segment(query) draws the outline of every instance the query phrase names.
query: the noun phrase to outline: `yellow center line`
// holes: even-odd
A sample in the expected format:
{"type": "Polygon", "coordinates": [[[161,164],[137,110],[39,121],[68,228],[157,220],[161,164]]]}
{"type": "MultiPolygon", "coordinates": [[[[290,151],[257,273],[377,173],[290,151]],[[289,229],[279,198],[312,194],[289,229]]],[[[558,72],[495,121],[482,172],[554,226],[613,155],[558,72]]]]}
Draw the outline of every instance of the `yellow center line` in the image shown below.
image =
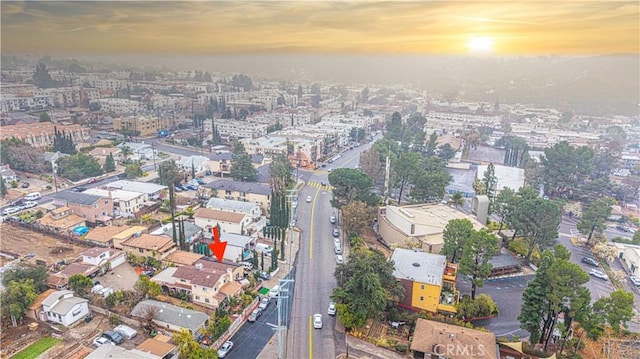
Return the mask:
{"type": "Polygon", "coordinates": [[[309,319],[309,359],[312,359],[312,335],[313,329],[312,320],[312,316],[310,316],[309,319]]]}
{"type": "Polygon", "coordinates": [[[310,257],[309,257],[311,260],[313,253],[313,237],[314,217],[314,213],[316,201],[318,197],[318,194],[321,188],[317,188],[317,189],[312,202],[310,225],[309,234],[310,254],[309,252],[310,257]]]}

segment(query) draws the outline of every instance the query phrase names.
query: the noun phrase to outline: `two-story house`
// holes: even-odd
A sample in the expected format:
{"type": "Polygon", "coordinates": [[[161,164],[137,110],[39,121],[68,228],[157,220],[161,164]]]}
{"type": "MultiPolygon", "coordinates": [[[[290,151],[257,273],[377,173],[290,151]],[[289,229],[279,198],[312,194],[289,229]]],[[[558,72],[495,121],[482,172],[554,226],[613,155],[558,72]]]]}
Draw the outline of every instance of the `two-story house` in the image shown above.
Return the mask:
{"type": "Polygon", "coordinates": [[[229,177],[231,169],[232,153],[230,152],[221,152],[211,157],[209,161],[209,168],[212,173],[216,176],[223,177],[229,177]]]}
{"type": "Polygon", "coordinates": [[[222,198],[212,198],[206,203],[206,208],[233,214],[244,214],[248,220],[241,223],[241,230],[238,232],[233,232],[231,233],[250,234],[261,230],[266,224],[266,219],[262,214],[262,210],[261,206],[255,203],[234,200],[222,198]]]}
{"type": "Polygon", "coordinates": [[[271,190],[270,186],[268,184],[253,182],[242,182],[229,179],[220,179],[204,185],[204,187],[209,188],[216,193],[216,197],[226,199],[254,203],[260,205],[263,214],[267,214],[270,208],[271,190]]]}
{"type": "Polygon", "coordinates": [[[252,223],[252,219],[250,216],[243,213],[233,213],[206,208],[200,208],[195,212],[193,217],[196,225],[204,230],[204,233],[210,232],[213,227],[220,225],[222,233],[226,232],[231,233],[242,233],[245,227],[252,223]]]}
{"type": "Polygon", "coordinates": [[[57,273],[49,275],[46,282],[49,287],[56,289],[66,288],[68,284],[68,278],[74,275],[82,274],[92,278],[100,274],[104,274],[108,271],[117,267],[126,261],[126,256],[124,252],[116,249],[101,247],[96,247],[85,250],[82,254],[82,261],[77,261],[69,264],[63,269],[57,273]]]}
{"type": "Polygon", "coordinates": [[[455,306],[458,302],[460,297],[459,292],[456,288],[456,282],[457,264],[448,263],[445,256],[421,251],[396,248],[393,253],[391,259],[394,263],[394,277],[398,279],[405,289],[405,296],[401,304],[409,307],[436,313],[456,314],[457,310],[455,306]]]}
{"type": "Polygon", "coordinates": [[[70,208],[65,206],[66,207],[61,207],[49,212],[37,221],[43,227],[52,232],[65,234],[72,231],[74,228],[86,225],[85,219],[73,213],[70,208]]]}
{"type": "Polygon", "coordinates": [[[72,213],[82,217],[90,226],[107,225],[111,223],[114,210],[114,206],[112,198],[93,195],[85,193],[80,193],[68,191],[62,191],[55,194],[53,203],[58,207],[68,207],[72,213]]]}
{"type": "Polygon", "coordinates": [[[133,217],[144,207],[146,201],[143,193],[136,192],[117,189],[113,190],[94,188],[81,192],[85,194],[109,198],[113,198],[114,210],[114,216],[133,217]]]}
{"type": "Polygon", "coordinates": [[[160,284],[163,290],[171,292],[182,292],[188,295],[193,302],[210,307],[215,308],[228,296],[236,296],[242,293],[242,285],[238,281],[243,279],[244,270],[242,266],[234,263],[221,263],[204,259],[200,259],[193,265],[186,265],[178,267],[169,267],[150,279],[160,284]]]}
{"type": "MultiPolygon", "coordinates": [[[[182,225],[184,229],[185,243],[192,243],[196,241],[202,237],[203,229],[192,223],[183,220],[182,225]]],[[[173,232],[172,223],[167,224],[162,226],[149,234],[154,235],[162,235],[170,237],[168,238],[173,238],[173,232]]],[[[175,239],[177,243],[180,234],[178,232],[178,227],[180,224],[176,221],[176,229],[178,238],[175,239]]]]}
{"type": "Polygon", "coordinates": [[[181,169],[191,174],[192,169],[195,170],[195,173],[198,174],[204,173],[205,171],[209,170],[209,158],[202,156],[193,155],[195,156],[186,156],[176,160],[176,165],[181,169]]]}
{"type": "MultiPolygon", "coordinates": [[[[249,236],[226,232],[222,232],[220,236],[220,242],[228,242],[224,254],[224,259],[235,262],[241,262],[251,258],[252,251],[257,243],[257,237],[253,237],[249,236]]],[[[206,231],[203,235],[207,242],[212,241],[212,231],[206,231]]]]}
{"type": "Polygon", "coordinates": [[[177,249],[174,242],[169,238],[165,236],[159,236],[147,234],[134,234],[132,237],[121,243],[123,249],[127,254],[131,254],[138,257],[151,257],[161,261],[171,253],[177,249]]]}
{"type": "Polygon", "coordinates": [[[83,298],[75,297],[73,291],[66,290],[52,292],[46,299],[42,301],[42,310],[40,314],[42,321],[46,320],[54,323],[61,324],[68,327],[82,319],[89,314],[88,300],[83,298]]]}
{"type": "Polygon", "coordinates": [[[162,193],[162,191],[167,189],[167,186],[160,185],[151,183],[146,183],[134,181],[124,180],[118,180],[105,185],[105,188],[112,189],[117,189],[134,192],[142,193],[144,201],[155,201],[159,199],[162,193]]]}

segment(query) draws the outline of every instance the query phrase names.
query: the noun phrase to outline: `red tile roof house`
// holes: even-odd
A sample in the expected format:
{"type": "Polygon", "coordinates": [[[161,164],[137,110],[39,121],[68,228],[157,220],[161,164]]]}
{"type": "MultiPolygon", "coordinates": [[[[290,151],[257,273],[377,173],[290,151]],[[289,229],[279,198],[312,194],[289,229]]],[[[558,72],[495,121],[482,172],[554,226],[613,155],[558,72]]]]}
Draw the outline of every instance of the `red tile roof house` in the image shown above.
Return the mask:
{"type": "Polygon", "coordinates": [[[192,302],[215,309],[225,297],[239,295],[242,291],[243,285],[248,284],[244,279],[244,269],[241,265],[226,263],[221,263],[204,259],[200,259],[193,265],[186,265],[178,267],[169,267],[150,279],[160,284],[165,291],[174,292],[182,292],[189,295],[192,302]]]}

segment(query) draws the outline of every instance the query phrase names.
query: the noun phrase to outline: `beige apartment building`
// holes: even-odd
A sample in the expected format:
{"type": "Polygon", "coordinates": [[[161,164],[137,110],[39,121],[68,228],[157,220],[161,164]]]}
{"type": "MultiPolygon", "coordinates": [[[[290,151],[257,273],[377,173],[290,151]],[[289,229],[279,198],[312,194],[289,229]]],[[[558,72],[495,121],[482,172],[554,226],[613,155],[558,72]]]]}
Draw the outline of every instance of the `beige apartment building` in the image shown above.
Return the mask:
{"type": "Polygon", "coordinates": [[[171,125],[170,120],[167,118],[154,117],[136,116],[129,116],[127,117],[113,118],[113,126],[115,131],[121,131],[122,129],[135,130],[140,131],[140,137],[147,137],[156,136],[159,130],[168,129],[171,125]]]}
{"type": "Polygon", "coordinates": [[[467,215],[445,204],[435,203],[437,204],[419,204],[400,207],[388,205],[379,209],[378,216],[379,232],[384,241],[391,247],[412,248],[421,249],[430,253],[439,253],[444,243],[442,235],[446,226],[451,219],[468,219],[473,224],[474,229],[478,230],[484,227],[473,216],[467,215]]]}

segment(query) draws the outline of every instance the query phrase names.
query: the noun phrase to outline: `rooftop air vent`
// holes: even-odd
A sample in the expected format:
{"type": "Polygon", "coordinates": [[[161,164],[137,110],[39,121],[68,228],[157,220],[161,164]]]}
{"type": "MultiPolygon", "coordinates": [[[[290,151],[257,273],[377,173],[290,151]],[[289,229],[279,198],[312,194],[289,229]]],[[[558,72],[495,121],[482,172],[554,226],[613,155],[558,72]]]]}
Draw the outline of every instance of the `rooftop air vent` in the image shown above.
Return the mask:
{"type": "Polygon", "coordinates": [[[421,266],[420,263],[415,262],[411,264],[415,267],[420,267],[421,266]]]}

